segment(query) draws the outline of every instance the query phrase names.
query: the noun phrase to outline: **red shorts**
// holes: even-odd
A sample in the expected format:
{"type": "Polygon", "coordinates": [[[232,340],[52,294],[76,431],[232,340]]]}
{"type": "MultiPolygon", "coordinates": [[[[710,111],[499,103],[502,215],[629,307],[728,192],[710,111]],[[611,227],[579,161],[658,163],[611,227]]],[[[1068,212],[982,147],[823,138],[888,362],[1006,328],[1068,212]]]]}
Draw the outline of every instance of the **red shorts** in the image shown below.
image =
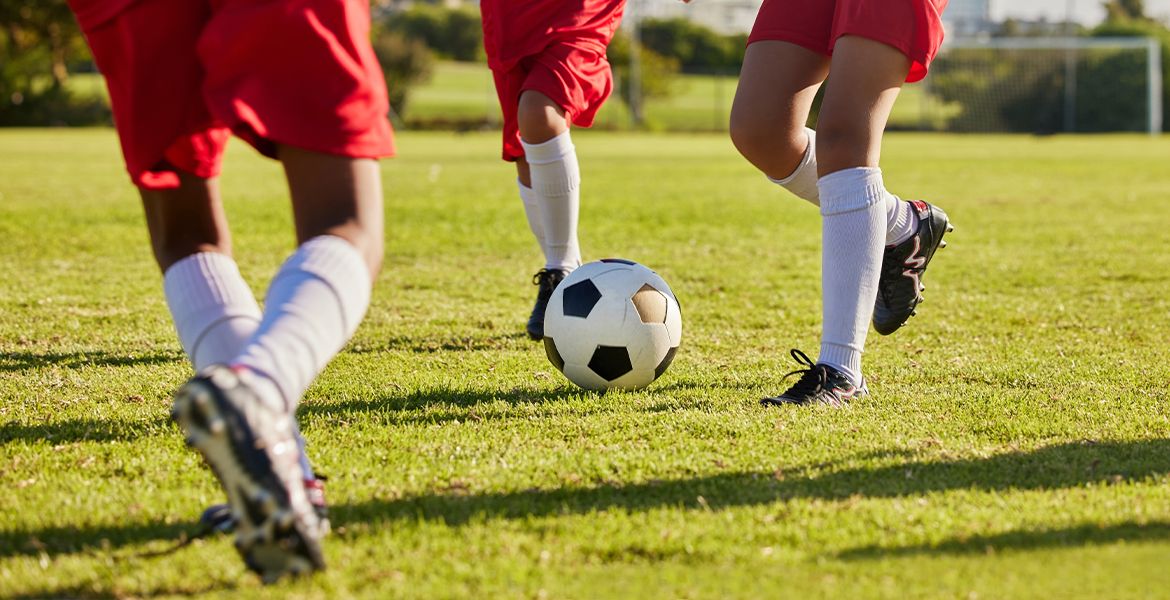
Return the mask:
{"type": "Polygon", "coordinates": [[[591,126],[598,111],[613,89],[612,71],[605,56],[593,51],[556,43],[535,55],[523,59],[512,69],[505,71],[492,70],[495,84],[503,115],[503,160],[514,161],[524,156],[517,120],[520,94],[526,90],[534,90],[548,97],[566,112],[566,118],[573,124],[584,127],[591,126]]]}
{"type": "MultiPolygon", "coordinates": [[[[82,23],[98,67],[104,73],[127,168],[135,184],[150,189],[175,188],[179,183],[176,168],[205,178],[218,175],[229,131],[235,133],[272,158],[279,143],[316,152],[359,158],[390,156],[394,150],[384,78],[369,43],[369,0],[305,0],[291,3],[272,0],[139,0],[118,15],[99,23],[82,23]]],[[[71,0],[76,11],[92,0],[71,0]]]]}
{"type": "Polygon", "coordinates": [[[903,52],[913,63],[906,81],[915,82],[925,77],[931,62],[937,54],[943,39],[941,15],[949,0],[946,0],[764,0],[748,40],[748,44],[762,40],[787,41],[825,55],[830,55],[838,38],[847,35],[855,35],[886,44],[903,52]]]}

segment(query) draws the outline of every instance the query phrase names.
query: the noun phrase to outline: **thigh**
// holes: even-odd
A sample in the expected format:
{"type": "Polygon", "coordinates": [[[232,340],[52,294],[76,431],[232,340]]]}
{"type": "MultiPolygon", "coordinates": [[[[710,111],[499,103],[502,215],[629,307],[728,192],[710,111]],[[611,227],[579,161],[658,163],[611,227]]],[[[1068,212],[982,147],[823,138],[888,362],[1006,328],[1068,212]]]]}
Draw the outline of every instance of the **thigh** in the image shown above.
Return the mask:
{"type": "Polygon", "coordinates": [[[828,74],[829,60],[827,56],[789,42],[765,40],[751,43],[747,48],[731,112],[733,127],[746,127],[778,135],[802,130],[808,118],[816,92],[828,74]]]}
{"type": "Polygon", "coordinates": [[[894,47],[862,37],[846,36],[839,39],[834,48],[832,61],[818,120],[818,168],[823,175],[845,168],[878,165],[882,135],[894,103],[911,67],[911,60],[894,47]]]}

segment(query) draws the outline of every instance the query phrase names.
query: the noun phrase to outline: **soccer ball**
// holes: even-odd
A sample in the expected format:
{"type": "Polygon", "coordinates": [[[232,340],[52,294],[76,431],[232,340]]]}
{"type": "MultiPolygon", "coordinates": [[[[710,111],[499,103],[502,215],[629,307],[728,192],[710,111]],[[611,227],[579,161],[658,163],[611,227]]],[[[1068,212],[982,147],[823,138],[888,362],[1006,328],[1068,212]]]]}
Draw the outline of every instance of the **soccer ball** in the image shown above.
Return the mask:
{"type": "Polygon", "coordinates": [[[665,281],[649,268],[629,260],[611,258],[589,263],[578,268],[560,283],[551,296],[545,315],[544,343],[548,359],[573,383],[590,390],[643,388],[662,375],[674,358],[681,341],[682,323],[678,301],[665,281]]]}

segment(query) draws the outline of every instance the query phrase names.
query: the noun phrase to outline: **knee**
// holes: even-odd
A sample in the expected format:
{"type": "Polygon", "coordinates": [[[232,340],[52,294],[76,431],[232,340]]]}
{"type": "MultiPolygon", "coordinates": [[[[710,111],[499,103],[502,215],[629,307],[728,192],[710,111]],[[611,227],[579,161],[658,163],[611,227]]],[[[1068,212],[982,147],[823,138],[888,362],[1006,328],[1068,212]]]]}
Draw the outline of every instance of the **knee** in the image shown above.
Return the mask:
{"type": "Polygon", "coordinates": [[[822,120],[817,126],[817,160],[822,172],[826,173],[846,168],[865,166],[868,161],[869,136],[863,128],[844,123],[822,120]]]}
{"type": "Polygon", "coordinates": [[[777,179],[787,176],[798,166],[803,158],[808,142],[804,129],[770,123],[765,120],[755,119],[733,111],[729,125],[729,133],[733,144],[742,156],[766,174],[777,179]]]}
{"type": "Polygon", "coordinates": [[[569,128],[564,110],[550,99],[542,94],[535,92],[527,91],[520,97],[517,116],[517,123],[522,139],[526,142],[533,144],[542,143],[559,135],[569,128]]]}

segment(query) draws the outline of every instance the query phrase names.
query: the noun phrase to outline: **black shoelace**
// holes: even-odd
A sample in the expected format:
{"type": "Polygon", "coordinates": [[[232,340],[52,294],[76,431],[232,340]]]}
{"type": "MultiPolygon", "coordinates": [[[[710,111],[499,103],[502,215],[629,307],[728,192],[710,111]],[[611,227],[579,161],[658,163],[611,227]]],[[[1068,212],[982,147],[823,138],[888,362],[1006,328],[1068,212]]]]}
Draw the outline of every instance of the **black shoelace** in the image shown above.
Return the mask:
{"type": "Polygon", "coordinates": [[[543,287],[551,287],[552,281],[556,274],[553,270],[545,268],[537,272],[533,277],[533,284],[543,287]]]}
{"type": "Polygon", "coordinates": [[[818,365],[799,349],[791,349],[790,354],[795,361],[809,368],[795,370],[786,374],[782,379],[786,379],[792,375],[801,374],[800,379],[784,394],[788,396],[810,397],[818,393],[826,387],[828,375],[825,365],[818,365]]]}

